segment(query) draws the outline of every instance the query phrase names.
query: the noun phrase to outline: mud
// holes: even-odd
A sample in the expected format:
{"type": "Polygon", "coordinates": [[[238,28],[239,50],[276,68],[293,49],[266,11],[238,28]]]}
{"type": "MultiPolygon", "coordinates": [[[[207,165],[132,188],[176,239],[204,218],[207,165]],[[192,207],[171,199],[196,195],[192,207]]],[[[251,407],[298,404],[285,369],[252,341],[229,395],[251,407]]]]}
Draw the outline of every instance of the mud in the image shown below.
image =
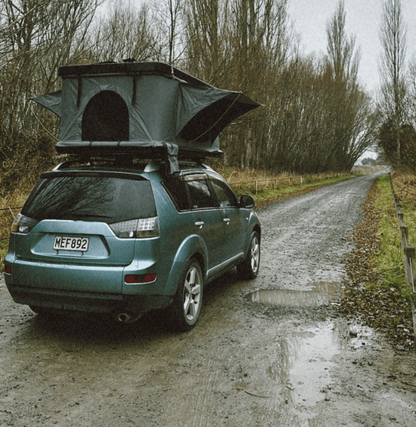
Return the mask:
{"type": "Polygon", "coordinates": [[[337,312],[337,305],[345,275],[341,260],[351,247],[347,240],[360,218],[360,207],[375,176],[371,175],[336,184],[298,198],[275,204],[259,213],[263,228],[261,275],[254,281],[239,281],[234,270],[206,289],[202,316],[196,328],[184,334],[170,332],[162,313],[149,314],[132,325],[120,325],[101,318],[79,315],[62,318],[43,318],[32,313],[28,307],[13,304],[2,279],[0,285],[0,426],[328,426],[416,426],[416,360],[414,352],[399,352],[358,318],[345,318],[337,312]]]}

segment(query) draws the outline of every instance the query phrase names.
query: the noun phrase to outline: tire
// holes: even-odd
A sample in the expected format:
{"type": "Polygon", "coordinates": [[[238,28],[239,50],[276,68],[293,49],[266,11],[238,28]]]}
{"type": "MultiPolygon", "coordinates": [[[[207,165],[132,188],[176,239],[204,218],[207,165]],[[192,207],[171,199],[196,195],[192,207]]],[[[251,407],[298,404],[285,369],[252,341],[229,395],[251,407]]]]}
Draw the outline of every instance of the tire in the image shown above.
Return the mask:
{"type": "Polygon", "coordinates": [[[252,232],[251,239],[248,252],[246,258],[242,263],[237,266],[237,271],[241,278],[251,280],[256,278],[259,272],[260,264],[260,240],[259,236],[257,232],[252,232]]]}
{"type": "Polygon", "coordinates": [[[195,259],[190,259],[185,265],[174,300],[170,308],[170,316],[173,328],[179,331],[189,331],[194,327],[199,317],[201,309],[203,296],[203,274],[200,265],[195,259]]]}

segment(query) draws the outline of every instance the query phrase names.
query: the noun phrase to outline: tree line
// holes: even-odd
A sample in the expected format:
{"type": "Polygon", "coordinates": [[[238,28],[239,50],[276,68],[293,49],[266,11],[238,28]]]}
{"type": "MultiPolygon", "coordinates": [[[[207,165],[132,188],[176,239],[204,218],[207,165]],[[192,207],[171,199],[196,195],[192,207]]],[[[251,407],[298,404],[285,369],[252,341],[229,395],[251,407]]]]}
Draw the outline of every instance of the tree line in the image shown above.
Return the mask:
{"type": "Polygon", "coordinates": [[[401,0],[385,0],[383,4],[383,11],[381,31],[382,52],[381,61],[381,68],[382,86],[377,100],[378,128],[377,137],[379,151],[396,170],[416,174],[416,57],[407,63],[406,58],[407,49],[406,24],[401,0]]]}
{"type": "Polygon", "coordinates": [[[60,89],[57,70],[60,65],[91,63],[132,58],[138,61],[161,61],[166,62],[218,87],[242,92],[264,106],[238,119],[223,131],[220,142],[224,155],[221,161],[224,166],[261,169],[276,172],[311,173],[348,171],[362,154],[374,143],[378,134],[380,113],[358,80],[359,52],[355,45],[355,38],[345,32],[346,15],[343,0],[339,1],[334,14],[327,23],[327,50],[325,55],[304,55],[300,50],[298,37],[292,30],[288,13],[288,0],[160,0],[135,7],[129,2],[120,0],[108,2],[100,0],[0,0],[0,160],[3,167],[3,187],[7,184],[5,176],[11,183],[30,167],[34,170],[42,170],[50,163],[59,131],[59,119],[30,101],[32,97],[60,89]]]}

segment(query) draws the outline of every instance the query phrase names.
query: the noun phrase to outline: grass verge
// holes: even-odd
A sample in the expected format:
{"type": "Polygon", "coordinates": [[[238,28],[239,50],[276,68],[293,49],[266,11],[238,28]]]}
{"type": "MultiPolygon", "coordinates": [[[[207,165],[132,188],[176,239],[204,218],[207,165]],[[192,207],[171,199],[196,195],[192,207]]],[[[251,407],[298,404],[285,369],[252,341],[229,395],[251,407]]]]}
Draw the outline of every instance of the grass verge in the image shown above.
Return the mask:
{"type": "MultiPolygon", "coordinates": [[[[398,348],[414,348],[414,340],[410,301],[411,286],[406,283],[397,217],[391,192],[388,174],[384,175],[377,180],[370,189],[366,200],[363,204],[364,219],[354,232],[351,239],[354,244],[354,249],[347,255],[345,263],[349,279],[346,283],[345,294],[340,307],[341,311],[353,317],[361,317],[362,321],[378,330],[385,332],[398,348]]],[[[408,226],[413,228],[411,233],[409,229],[409,241],[414,242],[416,222],[413,227],[409,219],[408,226]]],[[[402,210],[407,211],[407,207],[402,210]]]]}

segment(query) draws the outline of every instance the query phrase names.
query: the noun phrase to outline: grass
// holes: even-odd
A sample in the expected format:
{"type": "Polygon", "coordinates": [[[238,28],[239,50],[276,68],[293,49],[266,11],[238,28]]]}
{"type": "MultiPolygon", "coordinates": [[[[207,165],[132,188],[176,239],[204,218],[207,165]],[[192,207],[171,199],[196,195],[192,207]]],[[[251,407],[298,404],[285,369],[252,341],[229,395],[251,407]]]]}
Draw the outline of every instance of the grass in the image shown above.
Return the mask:
{"type": "MultiPolygon", "coordinates": [[[[0,254],[1,268],[4,268],[3,267],[4,258],[7,253],[8,245],[8,239],[2,239],[4,240],[0,240],[0,254]]],[[[0,270],[1,272],[1,269],[0,270]]]]}
{"type": "MultiPolygon", "coordinates": [[[[377,292],[381,296],[390,298],[394,304],[390,318],[391,326],[397,328],[398,324],[407,324],[408,329],[411,330],[411,310],[410,297],[413,290],[411,285],[406,282],[403,251],[401,247],[401,237],[398,220],[391,189],[389,176],[385,175],[378,180],[378,187],[380,191],[380,196],[375,205],[381,212],[381,218],[378,229],[378,235],[380,242],[379,252],[373,256],[375,270],[379,273],[379,279],[376,283],[366,284],[373,292],[377,292]]],[[[404,214],[404,223],[408,228],[408,245],[413,247],[416,242],[416,201],[414,196],[416,191],[416,178],[394,173],[392,175],[394,187],[401,200],[401,210],[404,214]]],[[[398,330],[391,332],[397,338],[401,337],[398,330]]],[[[410,337],[405,344],[411,341],[410,337]]]]}
{"type": "MultiPolygon", "coordinates": [[[[380,242],[380,248],[379,253],[374,256],[374,267],[380,273],[379,290],[394,288],[396,289],[395,294],[400,295],[405,298],[409,298],[412,290],[411,286],[407,284],[405,277],[403,251],[401,247],[401,237],[398,225],[397,213],[395,208],[390,185],[389,176],[385,175],[378,180],[378,187],[381,191],[380,196],[375,205],[381,212],[381,219],[379,225],[378,231],[380,242]]],[[[416,218],[414,209],[408,199],[404,198],[402,202],[402,211],[404,214],[404,222],[408,226],[409,234],[409,244],[416,242],[416,218]]]]}

